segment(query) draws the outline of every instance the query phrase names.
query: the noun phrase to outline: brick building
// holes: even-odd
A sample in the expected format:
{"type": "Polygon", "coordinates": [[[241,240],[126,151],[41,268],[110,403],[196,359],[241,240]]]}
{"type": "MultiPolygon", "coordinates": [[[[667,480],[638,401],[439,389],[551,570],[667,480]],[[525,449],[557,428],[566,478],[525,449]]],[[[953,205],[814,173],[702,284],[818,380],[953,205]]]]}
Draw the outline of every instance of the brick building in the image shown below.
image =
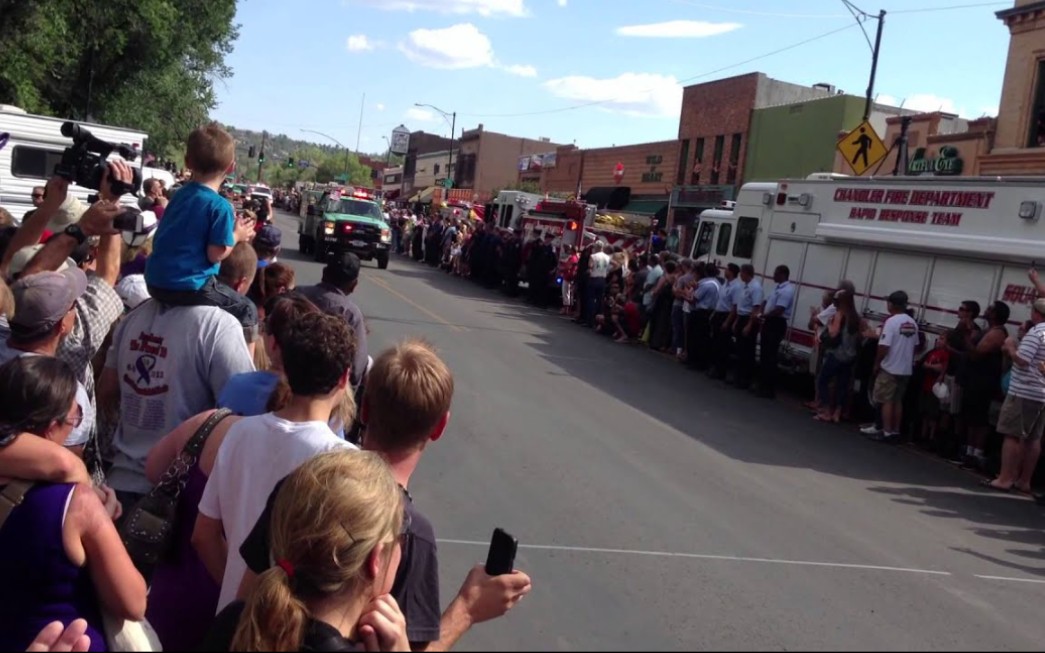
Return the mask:
{"type": "MultiPolygon", "coordinates": [[[[546,138],[534,139],[511,136],[485,130],[481,123],[476,129],[465,130],[455,144],[454,187],[473,190],[478,193],[485,195],[518,183],[519,162],[521,157],[543,154],[554,150],[559,146],[546,138]]],[[[449,149],[448,143],[443,149],[449,149]]]]}
{"type": "Polygon", "coordinates": [[[824,85],[806,86],[779,81],[757,72],[685,87],[679,125],[679,149],[668,225],[678,225],[683,248],[692,236],[692,227],[700,212],[732,198],[743,181],[753,110],[766,107],[801,102],[835,95],[834,88],[824,85]]]}
{"type": "Polygon", "coordinates": [[[586,200],[602,208],[654,216],[658,214],[663,225],[678,164],[678,140],[581,150],[572,145],[559,147],[552,157],[544,156],[535,176],[533,166],[524,171],[520,162],[519,181],[532,181],[538,183],[541,192],[574,195],[580,190],[586,200]]]}
{"type": "Polygon", "coordinates": [[[979,170],[983,175],[1045,174],[1045,0],[1016,0],[1013,7],[995,14],[1010,30],[1010,42],[997,123],[997,129],[991,151],[979,160],[979,170]]]}
{"type": "Polygon", "coordinates": [[[417,169],[417,162],[418,156],[441,151],[449,151],[451,139],[421,131],[411,132],[407,153],[403,165],[401,195],[407,197],[414,194],[415,190],[423,190],[424,187],[417,187],[414,179],[417,169]]]}

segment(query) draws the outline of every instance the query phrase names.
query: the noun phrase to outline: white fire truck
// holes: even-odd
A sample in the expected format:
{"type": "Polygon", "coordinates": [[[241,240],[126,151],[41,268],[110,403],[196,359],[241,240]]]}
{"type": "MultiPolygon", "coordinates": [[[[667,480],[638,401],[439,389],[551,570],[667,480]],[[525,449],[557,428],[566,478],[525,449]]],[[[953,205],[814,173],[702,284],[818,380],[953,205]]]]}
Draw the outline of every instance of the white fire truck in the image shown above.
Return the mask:
{"type": "Polygon", "coordinates": [[[544,196],[520,191],[500,191],[495,199],[486,206],[485,219],[498,228],[514,230],[521,227],[521,222],[540,202],[544,200],[544,196]]]}
{"type": "Polygon", "coordinates": [[[892,291],[905,290],[923,331],[939,334],[956,324],[958,305],[964,300],[975,300],[983,306],[1000,299],[1012,308],[1011,325],[1027,320],[1036,292],[1026,273],[1045,258],[1045,178],[957,178],[923,177],[867,178],[785,180],[770,187],[754,184],[744,185],[734,211],[738,232],[742,231],[741,222],[757,212],[755,197],[762,206],[752,260],[768,294],[774,285],[771,279],[776,265],[788,265],[798,290],[786,347],[799,359],[808,357],[814,336],[806,329],[810,306],[819,305],[824,290],[835,289],[841,279],[852,280],[860,294],[856,307],[871,320],[879,323],[887,315],[886,298],[892,291]]]}

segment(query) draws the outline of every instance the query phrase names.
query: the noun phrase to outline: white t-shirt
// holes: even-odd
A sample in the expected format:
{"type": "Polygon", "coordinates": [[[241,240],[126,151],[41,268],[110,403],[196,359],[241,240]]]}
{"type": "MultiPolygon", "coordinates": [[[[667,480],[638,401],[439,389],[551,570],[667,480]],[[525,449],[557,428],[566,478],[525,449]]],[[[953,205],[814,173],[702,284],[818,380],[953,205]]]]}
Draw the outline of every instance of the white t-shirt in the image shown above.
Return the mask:
{"type": "Polygon", "coordinates": [[[234,600],[247,567],[238,550],[260,517],[269,496],[278,482],[316,455],[340,448],[356,448],[335,435],[325,422],[292,423],[270,413],[243,419],[230,427],[220,447],[199,506],[199,513],[222,523],[228,545],[228,555],[218,607],[219,612],[234,600]]]}
{"type": "Polygon", "coordinates": [[[903,312],[892,316],[884,323],[879,341],[879,346],[888,346],[889,350],[881,364],[882,369],[896,376],[908,376],[912,374],[915,350],[919,341],[917,322],[903,312]]]}
{"type": "Polygon", "coordinates": [[[611,257],[604,252],[592,253],[590,260],[591,261],[590,276],[593,278],[606,278],[610,267],[611,257]]]}

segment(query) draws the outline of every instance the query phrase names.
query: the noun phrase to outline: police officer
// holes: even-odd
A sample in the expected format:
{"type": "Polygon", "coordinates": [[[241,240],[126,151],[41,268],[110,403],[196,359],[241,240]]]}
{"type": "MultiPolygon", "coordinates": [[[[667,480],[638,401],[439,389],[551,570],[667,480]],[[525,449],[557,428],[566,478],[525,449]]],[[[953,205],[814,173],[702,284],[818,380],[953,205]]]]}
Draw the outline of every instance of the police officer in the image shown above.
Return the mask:
{"type": "Polygon", "coordinates": [[[786,265],[780,265],[775,269],[773,279],[777,285],[767,298],[764,309],[758,312],[761,319],[760,384],[757,394],[762,397],[769,398],[775,397],[776,383],[778,372],[779,349],[784,338],[793,313],[795,294],[795,288],[789,279],[790,271],[786,265]]]}

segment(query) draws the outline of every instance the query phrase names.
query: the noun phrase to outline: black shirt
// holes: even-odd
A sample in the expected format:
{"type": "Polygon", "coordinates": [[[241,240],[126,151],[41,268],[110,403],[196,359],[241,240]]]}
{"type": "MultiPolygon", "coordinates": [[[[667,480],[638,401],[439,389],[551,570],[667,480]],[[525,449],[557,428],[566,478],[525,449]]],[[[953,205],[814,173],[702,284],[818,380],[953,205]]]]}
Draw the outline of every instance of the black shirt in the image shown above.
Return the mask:
{"type": "MultiPolygon", "coordinates": [[[[439,639],[441,618],[436,541],[433,526],[414,506],[408,492],[403,489],[407,512],[411,520],[403,542],[401,559],[391,592],[406,619],[408,640],[412,643],[428,643],[439,639]]],[[[240,548],[240,553],[248,568],[257,575],[271,568],[270,542],[269,533],[272,510],[283,481],[279,482],[269,497],[266,506],[257,523],[240,548]]]]}
{"type": "Polygon", "coordinates": [[[313,303],[324,312],[344,319],[355,337],[355,355],[352,366],[351,375],[351,383],[353,387],[358,387],[366,370],[368,362],[367,332],[363,313],[348,295],[332,284],[322,282],[314,286],[299,287],[295,291],[313,303]]]}
{"type": "MultiPolygon", "coordinates": [[[[363,646],[344,638],[337,629],[324,622],[309,619],[300,652],[315,652],[364,651],[363,646]]],[[[230,604],[216,616],[208,634],[199,650],[204,651],[229,651],[245,605],[241,600],[230,604]]]]}

